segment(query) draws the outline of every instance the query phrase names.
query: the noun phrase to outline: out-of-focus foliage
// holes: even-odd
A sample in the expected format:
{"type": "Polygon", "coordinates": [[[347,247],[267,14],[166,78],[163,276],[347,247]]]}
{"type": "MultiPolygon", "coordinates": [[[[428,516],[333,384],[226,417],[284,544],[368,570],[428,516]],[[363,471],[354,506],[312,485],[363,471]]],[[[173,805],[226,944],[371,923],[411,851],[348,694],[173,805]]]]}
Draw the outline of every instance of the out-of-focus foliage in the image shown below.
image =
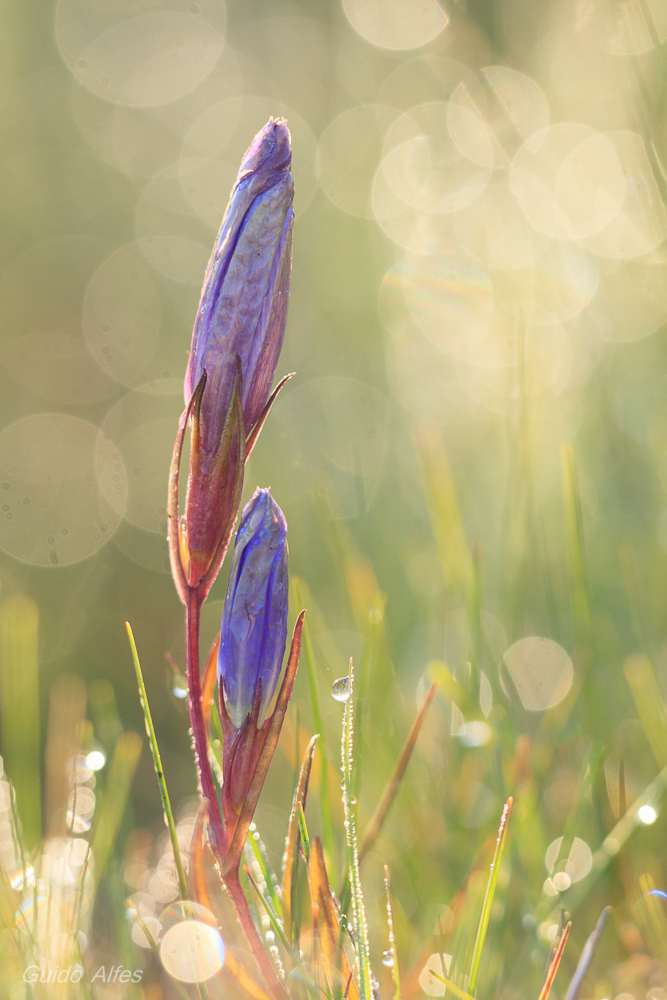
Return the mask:
{"type": "MultiPolygon", "coordinates": [[[[65,937],[74,925],[67,872],[86,889],[75,915],[87,936],[53,954],[145,971],[140,985],[108,985],[106,995],[154,999],[179,995],[150,946],[184,923],[147,744],[137,766],[129,810],[123,810],[143,724],[123,622],[134,628],[186,865],[196,813],[196,786],[183,701],[183,624],[168,570],[165,502],[169,460],[182,400],[182,378],[204,270],[242,152],[269,116],[286,116],[293,142],[296,215],[293,290],[280,372],[294,371],[247,466],[246,493],[268,485],[288,518],[294,601],[308,607],[308,632],[292,707],[256,819],[272,867],[279,873],[297,769],[311,734],[320,730],[306,814],[310,836],[321,835],[330,879],[340,889],[346,859],[339,768],[341,705],[329,692],[354,656],[357,690],[355,774],[359,837],[372,817],[431,679],[440,686],[387,824],[361,864],[373,968],[383,998],[392,993],[383,865],[390,869],[396,951],[404,996],[442,996],[447,974],[466,987],[498,819],[508,794],[516,797],[476,986],[477,997],[538,997],[562,908],[574,919],[555,989],[562,989],[604,905],[614,906],[581,995],[664,1000],[667,982],[666,924],[659,890],[665,888],[667,617],[666,3],[402,0],[60,0],[40,5],[8,0],[0,8],[0,744],[9,781],[0,782],[0,861],[9,881],[0,916],[0,993],[27,998],[16,946],[16,911],[57,891],[65,937]],[[82,874],[90,822],[94,864],[82,874]],[[17,821],[29,859],[17,857],[17,821]]],[[[224,573],[203,608],[203,646],[220,628],[224,573]]]]}

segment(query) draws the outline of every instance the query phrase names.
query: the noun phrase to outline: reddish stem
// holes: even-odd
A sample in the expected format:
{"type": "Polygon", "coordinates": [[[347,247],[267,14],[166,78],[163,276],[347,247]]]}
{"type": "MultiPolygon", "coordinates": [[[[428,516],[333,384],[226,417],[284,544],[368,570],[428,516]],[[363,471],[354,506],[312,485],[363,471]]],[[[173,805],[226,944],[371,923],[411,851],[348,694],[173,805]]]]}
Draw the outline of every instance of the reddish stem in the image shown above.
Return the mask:
{"type": "Polygon", "coordinates": [[[208,754],[208,744],[203,712],[199,660],[199,630],[201,601],[197,588],[188,588],[186,596],[186,667],[188,694],[188,704],[190,723],[194,741],[195,757],[201,795],[207,802],[208,816],[213,838],[213,847],[218,858],[223,859],[225,852],[225,836],[215,784],[208,754]]]}
{"type": "Polygon", "coordinates": [[[277,1000],[287,1000],[288,995],[284,986],[279,979],[273,964],[265,950],[256,927],[253,921],[243,889],[241,885],[238,869],[225,874],[225,886],[234,906],[238,920],[261,973],[269,989],[277,1000]]]}
{"type": "MultiPolygon", "coordinates": [[[[197,588],[189,588],[186,597],[186,655],[189,715],[194,742],[196,764],[201,795],[208,805],[208,818],[212,836],[212,846],[222,871],[226,852],[225,833],[215,784],[208,754],[207,732],[203,712],[199,660],[199,635],[200,613],[202,601],[197,588]]],[[[253,921],[239,878],[238,868],[225,873],[225,885],[248,944],[268,987],[277,1000],[287,1000],[287,994],[266,951],[253,921]]]]}

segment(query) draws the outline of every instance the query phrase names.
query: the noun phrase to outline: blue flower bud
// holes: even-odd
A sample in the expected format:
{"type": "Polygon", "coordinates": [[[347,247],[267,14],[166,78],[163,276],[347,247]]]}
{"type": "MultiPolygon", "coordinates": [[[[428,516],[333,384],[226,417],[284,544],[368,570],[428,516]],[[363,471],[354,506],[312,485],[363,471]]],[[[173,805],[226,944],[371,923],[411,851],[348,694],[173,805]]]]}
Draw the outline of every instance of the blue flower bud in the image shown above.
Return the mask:
{"type": "Polygon", "coordinates": [[[287,523],[281,510],[267,489],[258,489],[243,510],[237,537],[223,612],[218,662],[219,681],[227,711],[234,726],[240,729],[259,698],[259,712],[257,724],[261,725],[279,680],[287,637],[288,591],[288,570],[287,523]]]}
{"type": "Polygon", "coordinates": [[[212,453],[217,447],[232,398],[237,355],[241,363],[243,416],[246,435],[250,432],[268,400],[285,332],[291,270],[294,186],[290,170],[291,160],[290,133],[284,120],[271,120],[257,135],[244,156],[207,270],[194,329],[184,388],[187,404],[206,369],[207,381],[201,405],[201,436],[204,449],[212,453]]]}

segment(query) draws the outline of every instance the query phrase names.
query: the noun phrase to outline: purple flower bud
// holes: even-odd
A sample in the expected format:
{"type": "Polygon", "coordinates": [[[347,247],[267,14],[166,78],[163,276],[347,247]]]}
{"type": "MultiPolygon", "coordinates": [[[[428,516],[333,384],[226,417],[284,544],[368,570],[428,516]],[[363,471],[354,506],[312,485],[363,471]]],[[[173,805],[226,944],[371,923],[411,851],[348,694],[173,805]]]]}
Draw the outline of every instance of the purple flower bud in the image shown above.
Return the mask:
{"type": "Polygon", "coordinates": [[[219,680],[228,714],[235,728],[239,730],[259,699],[258,726],[262,723],[267,707],[273,696],[280,676],[287,635],[288,591],[288,570],[287,523],[281,510],[272,497],[269,489],[257,489],[243,511],[238,532],[223,612],[218,662],[219,680]]]}
{"type": "Polygon", "coordinates": [[[242,406],[246,436],[256,422],[268,400],[284,336],[288,303],[291,268],[294,187],[290,170],[291,160],[290,133],[284,120],[271,120],[255,137],[244,157],[206,273],[201,299],[195,322],[184,388],[187,404],[206,369],[207,381],[201,408],[201,436],[203,449],[212,453],[217,447],[232,398],[237,356],[240,360],[242,379],[242,406]]]}

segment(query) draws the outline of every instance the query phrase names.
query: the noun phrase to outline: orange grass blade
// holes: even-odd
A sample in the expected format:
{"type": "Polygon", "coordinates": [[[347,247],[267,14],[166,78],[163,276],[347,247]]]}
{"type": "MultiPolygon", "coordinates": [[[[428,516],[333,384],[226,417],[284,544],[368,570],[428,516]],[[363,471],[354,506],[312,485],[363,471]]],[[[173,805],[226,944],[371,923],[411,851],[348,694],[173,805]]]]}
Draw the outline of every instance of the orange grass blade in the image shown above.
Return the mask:
{"type": "Polygon", "coordinates": [[[299,938],[295,919],[297,882],[296,875],[300,837],[297,810],[299,803],[305,810],[310,774],[317,741],[320,736],[314,735],[309,742],[301,767],[289,822],[285,851],[282,889],[283,925],[285,936],[292,944],[299,938]]]}
{"type": "Polygon", "coordinates": [[[572,925],[570,920],[565,927],[557,946],[543,986],[540,994],[538,1000],[547,1000],[557,972],[560,964],[569,933],[572,925]]]}
{"type": "Polygon", "coordinates": [[[210,723],[212,702],[213,702],[216,682],[217,678],[217,663],[220,640],[220,634],[219,631],[209,652],[202,676],[202,709],[205,727],[208,729],[210,723]]]}
{"type": "Polygon", "coordinates": [[[316,836],[311,842],[311,849],[308,873],[314,924],[318,937],[325,968],[325,974],[332,992],[343,983],[347,984],[346,997],[350,1000],[359,1000],[358,990],[351,976],[351,972],[347,957],[340,941],[339,925],[331,895],[321,839],[316,836]]]}

